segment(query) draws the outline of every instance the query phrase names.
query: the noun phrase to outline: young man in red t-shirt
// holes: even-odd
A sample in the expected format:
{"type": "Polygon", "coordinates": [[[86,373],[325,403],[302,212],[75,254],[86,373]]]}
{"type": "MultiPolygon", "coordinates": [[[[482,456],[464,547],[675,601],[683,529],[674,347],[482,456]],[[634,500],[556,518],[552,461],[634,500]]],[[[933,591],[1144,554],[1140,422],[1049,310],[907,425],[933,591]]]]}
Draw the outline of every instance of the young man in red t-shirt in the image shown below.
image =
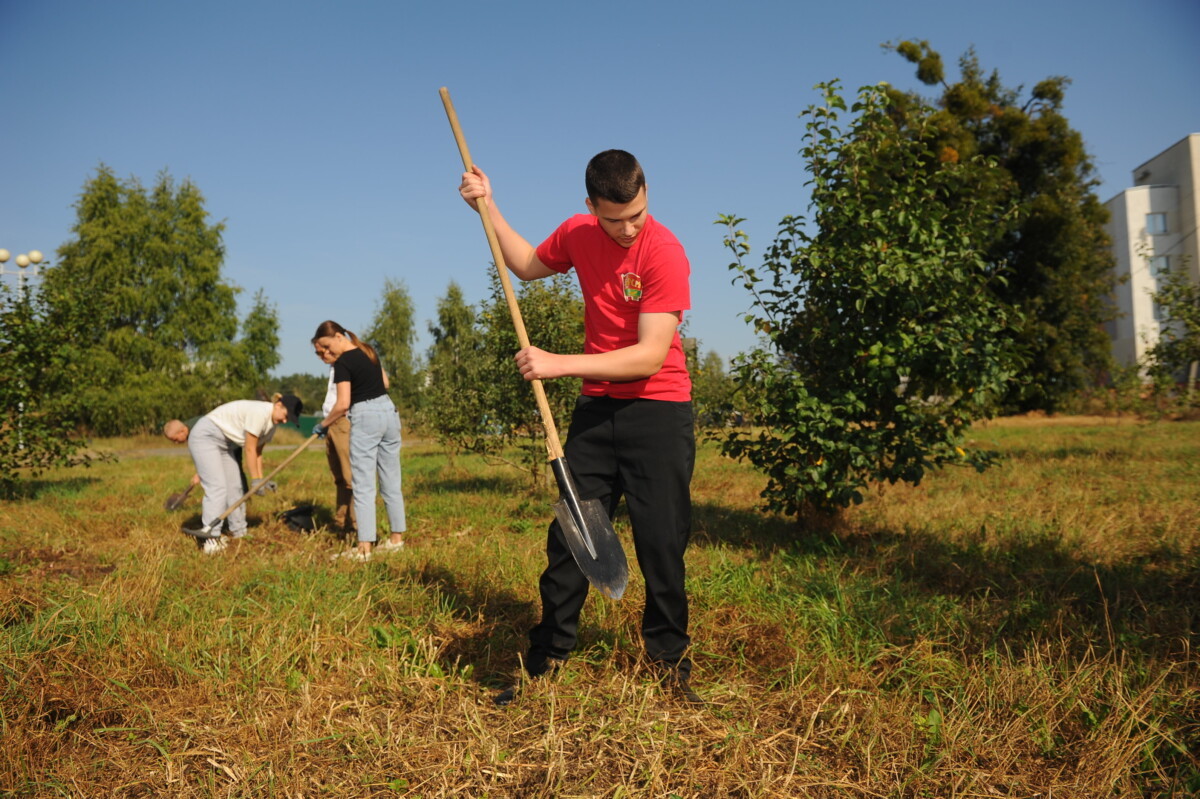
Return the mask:
{"type": "MultiPolygon", "coordinates": [[[[690,304],[689,265],[682,246],[670,231],[648,215],[645,177],[635,157],[622,150],[607,150],[590,160],[585,175],[588,214],[572,216],[535,249],[505,221],[494,203],[489,178],[477,167],[463,175],[459,194],[474,208],[486,201],[507,267],[521,280],[534,280],[575,269],[585,302],[585,346],[582,354],[556,354],[530,346],[514,356],[525,380],[582,377],[582,395],[576,402],[564,449],[582,499],[599,498],[611,516],[622,497],[626,500],[639,564],[647,586],[642,632],[649,659],[663,670],[664,680],[690,702],[702,703],[689,686],[690,662],[684,554],[691,527],[690,483],[695,453],[690,381],[677,328],[690,304]]],[[[548,531],[547,566],[539,581],[543,618],[531,631],[525,667],[531,677],[542,676],[566,659],[576,643],[578,620],[588,589],[555,520],[548,531]]],[[[513,700],[515,687],[495,698],[501,705],[513,700]]]]}

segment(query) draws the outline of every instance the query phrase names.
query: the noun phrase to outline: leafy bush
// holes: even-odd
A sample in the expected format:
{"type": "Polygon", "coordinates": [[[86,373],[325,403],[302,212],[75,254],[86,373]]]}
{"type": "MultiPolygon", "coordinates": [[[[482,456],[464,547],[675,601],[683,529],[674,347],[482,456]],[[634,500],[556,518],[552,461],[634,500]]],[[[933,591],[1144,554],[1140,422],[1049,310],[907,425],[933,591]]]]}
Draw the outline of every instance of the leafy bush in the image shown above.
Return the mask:
{"type": "MultiPolygon", "coordinates": [[[[463,301],[461,291],[452,283],[445,298],[439,301],[439,323],[431,328],[435,341],[430,351],[423,401],[422,423],[453,450],[485,453],[498,459],[507,448],[517,446],[521,452],[518,467],[527,470],[536,484],[542,482],[547,458],[544,429],[531,388],[521,376],[512,358],[520,348],[500,282],[492,269],[490,298],[477,310],[463,301]]],[[[572,277],[560,275],[516,285],[515,290],[531,344],[550,352],[570,353],[583,351],[583,303],[572,277]]],[[[572,377],[542,383],[560,436],[565,439],[566,427],[581,381],[572,377]]]]}
{"type": "Polygon", "coordinates": [[[1154,301],[1161,308],[1164,319],[1158,343],[1149,352],[1153,373],[1161,380],[1172,382],[1186,382],[1188,402],[1196,401],[1195,383],[1197,378],[1197,364],[1200,360],[1200,284],[1194,281],[1185,267],[1165,270],[1160,275],[1159,289],[1154,296],[1154,301]]]}
{"type": "Polygon", "coordinates": [[[88,372],[78,357],[75,338],[80,325],[86,324],[87,317],[77,313],[69,318],[59,317],[60,324],[51,323],[44,290],[18,297],[0,284],[0,496],[10,495],[22,473],[33,477],[54,466],[87,465],[93,458],[82,449],[87,444],[76,435],[79,398],[77,388],[86,378],[88,372]]]}
{"type": "Polygon", "coordinates": [[[985,260],[978,244],[1012,209],[975,188],[988,183],[988,161],[943,159],[923,145],[923,136],[902,135],[890,113],[892,103],[884,86],[863,88],[844,122],[845,103],[835,82],[821,85],[825,104],[808,108],[804,154],[810,170],[814,233],[800,216],[785,217],[760,269],[745,265],[750,245],[735,216],[721,216],[738,281],[752,293],[752,308],[745,318],[765,337],[761,346],[736,360],[734,371],[748,396],[756,431],[733,430],[722,442],[726,454],[749,460],[770,478],[763,494],[768,509],[797,514],[810,507],[828,511],[861,501],[863,488],[871,481],[918,483],[928,469],[947,464],[968,464],[982,470],[992,462],[995,453],[962,448],[962,433],[974,420],[990,415],[1020,369],[1009,335],[1015,313],[995,298],[991,285],[1004,279],[985,260]]]}

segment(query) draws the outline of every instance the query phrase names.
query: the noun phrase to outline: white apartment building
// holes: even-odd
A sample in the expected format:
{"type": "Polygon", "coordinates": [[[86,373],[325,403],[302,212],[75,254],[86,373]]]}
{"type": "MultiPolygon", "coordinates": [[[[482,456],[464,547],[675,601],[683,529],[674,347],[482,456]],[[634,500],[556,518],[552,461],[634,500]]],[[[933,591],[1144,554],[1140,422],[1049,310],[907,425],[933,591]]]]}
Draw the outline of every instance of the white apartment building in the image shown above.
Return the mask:
{"type": "Polygon", "coordinates": [[[1200,182],[1200,133],[1193,133],[1133,170],[1133,187],[1123,191],[1105,203],[1111,214],[1107,229],[1111,238],[1117,277],[1126,279],[1115,288],[1114,301],[1121,316],[1107,325],[1115,359],[1121,365],[1133,365],[1141,362],[1146,352],[1158,341],[1162,322],[1161,315],[1152,295],[1158,290],[1159,278],[1164,269],[1186,270],[1193,281],[1200,282],[1200,260],[1197,243],[1197,228],[1200,221],[1200,199],[1196,196],[1200,182]]]}

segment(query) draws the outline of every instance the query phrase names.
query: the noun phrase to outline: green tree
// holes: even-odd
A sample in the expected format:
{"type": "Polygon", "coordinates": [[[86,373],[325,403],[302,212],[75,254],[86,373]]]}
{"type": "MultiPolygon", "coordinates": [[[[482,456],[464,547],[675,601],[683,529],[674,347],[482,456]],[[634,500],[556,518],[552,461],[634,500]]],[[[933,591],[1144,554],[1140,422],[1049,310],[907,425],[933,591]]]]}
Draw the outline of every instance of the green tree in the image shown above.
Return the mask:
{"type": "MultiPolygon", "coordinates": [[[[490,301],[483,305],[479,317],[483,335],[484,377],[487,381],[488,424],[496,433],[497,445],[516,445],[520,453],[520,463],[529,473],[533,482],[538,485],[544,481],[547,458],[545,433],[531,386],[521,376],[512,357],[520,347],[500,282],[493,268],[490,301]]],[[[584,341],[583,302],[573,277],[557,274],[547,278],[520,283],[514,288],[531,345],[550,352],[575,353],[582,351],[584,341]]],[[[579,393],[582,381],[576,378],[562,378],[543,382],[549,406],[561,438],[565,441],[570,412],[579,393]]]]}
{"type": "Polygon", "coordinates": [[[486,420],[487,408],[484,373],[485,369],[482,332],[477,328],[475,308],[467,303],[458,284],[451,281],[444,296],[437,303],[437,322],[428,326],[434,342],[428,352],[424,373],[420,419],[422,427],[432,432],[441,444],[449,449],[452,455],[466,451],[487,452],[490,437],[486,420]]]}
{"type": "Polygon", "coordinates": [[[89,372],[89,381],[78,389],[81,395],[77,423],[99,434],[117,434],[152,428],[169,417],[204,412],[219,403],[254,391],[257,376],[271,358],[263,349],[275,313],[264,304],[251,313],[245,347],[238,345],[237,288],[222,279],[224,224],[209,222],[200,190],[188,180],[178,185],[164,172],[148,192],[136,179],[121,181],[103,164],[85,184],[77,204],[73,238],[59,248],[59,263],[45,273],[49,321],[62,321],[84,312],[91,323],[79,332],[78,351],[89,372]]]}
{"type": "Polygon", "coordinates": [[[1080,133],[1071,127],[1062,110],[1069,79],[1058,75],[1039,82],[1029,92],[1004,86],[996,70],[985,75],[973,50],[959,59],[960,79],[947,83],[940,55],[924,41],[904,41],[888,46],[916,66],[919,81],[942,89],[937,111],[931,112],[916,95],[892,91],[893,113],[908,136],[918,136],[944,160],[964,160],[980,155],[994,160],[998,167],[985,188],[1003,191],[1019,211],[996,229],[985,249],[985,259],[1007,277],[991,286],[999,298],[1019,312],[1023,321],[1012,333],[1028,355],[1027,381],[1012,384],[1004,399],[1008,410],[1055,410],[1085,387],[1095,384],[1111,368],[1111,346],[1103,326],[1116,312],[1106,301],[1114,285],[1113,262],[1104,225],[1109,215],[1094,191],[1099,182],[1080,133]]]}
{"type": "MultiPolygon", "coordinates": [[[[785,217],[760,269],[745,265],[750,245],[735,216],[722,217],[739,281],[752,293],[752,308],[746,319],[764,336],[763,345],[735,360],[734,373],[747,394],[757,432],[734,430],[722,441],[725,453],[749,460],[769,477],[763,496],[768,509],[797,514],[812,506],[827,511],[861,501],[863,487],[877,481],[918,483],[929,469],[952,463],[986,468],[995,454],[961,448],[962,433],[973,421],[991,413],[1019,367],[1010,334],[1014,314],[989,288],[999,277],[977,244],[1011,211],[980,190],[994,167],[981,159],[944,160],[924,143],[929,139],[918,126],[902,136],[885,87],[864,87],[845,121],[846,105],[836,82],[821,85],[825,104],[808,107],[803,156],[811,173],[812,231],[802,217],[785,217]]],[[[910,107],[908,126],[931,118],[910,107]]]]}
{"type": "Polygon", "coordinates": [[[263,290],[259,288],[254,297],[253,304],[242,323],[242,332],[238,346],[249,366],[249,381],[257,386],[265,386],[270,380],[269,374],[280,362],[278,351],[280,341],[278,333],[279,322],[277,309],[274,304],[268,302],[263,290]]]}
{"type": "Polygon", "coordinates": [[[388,374],[390,383],[390,393],[405,414],[415,411],[419,401],[418,366],[414,348],[416,338],[414,306],[406,286],[402,281],[394,281],[390,278],[385,280],[384,289],[370,326],[363,336],[376,350],[388,374]]]}
{"type": "Polygon", "coordinates": [[[0,284],[0,496],[11,496],[21,477],[35,477],[50,467],[86,465],[94,458],[84,448],[87,442],[79,437],[76,427],[80,397],[78,389],[89,380],[88,370],[80,357],[77,342],[80,333],[90,322],[81,308],[52,320],[44,286],[19,296],[0,284]]]}
{"type": "MultiPolygon", "coordinates": [[[[431,328],[435,342],[430,351],[426,393],[427,423],[440,439],[459,450],[472,450],[505,459],[507,449],[516,446],[519,454],[514,466],[528,471],[535,483],[543,482],[547,457],[543,429],[532,389],[520,375],[512,358],[520,347],[499,279],[494,268],[490,270],[490,295],[477,312],[463,301],[461,291],[453,282],[438,308],[438,326],[431,328]]],[[[519,283],[514,288],[532,345],[553,352],[581,352],[583,343],[583,303],[572,277],[557,275],[541,280],[519,283]]],[[[566,378],[543,383],[556,425],[564,425],[559,435],[565,439],[565,424],[581,385],[578,379],[566,378]]]]}
{"type": "Polygon", "coordinates": [[[131,356],[139,363],[156,364],[169,359],[169,352],[195,357],[204,355],[211,343],[232,341],[237,331],[236,289],[222,280],[221,267],[224,258],[223,223],[209,224],[199,189],[188,180],[177,187],[169,176],[162,173],[149,194],[135,178],[121,183],[105,165],[100,167],[76,203],[77,219],[72,231],[76,237],[59,248],[59,265],[45,275],[47,284],[89,301],[96,319],[95,338],[118,346],[120,356],[131,356]]]}
{"type": "Polygon", "coordinates": [[[319,414],[325,397],[328,385],[328,367],[323,367],[325,373],[318,375],[303,373],[296,373],[276,378],[273,382],[272,392],[292,394],[300,398],[302,402],[305,414],[319,414]]]}
{"type": "Polygon", "coordinates": [[[709,351],[701,358],[697,349],[688,352],[688,367],[692,383],[692,400],[696,418],[701,427],[722,427],[732,422],[740,409],[736,406],[739,397],[737,384],[727,370],[724,359],[714,351],[709,351]]]}
{"type": "Polygon", "coordinates": [[[1159,272],[1159,288],[1152,298],[1160,310],[1162,317],[1159,341],[1152,347],[1148,355],[1152,370],[1162,381],[1172,383],[1186,381],[1189,400],[1195,398],[1195,385],[1200,364],[1200,284],[1192,278],[1185,265],[1159,272]]]}

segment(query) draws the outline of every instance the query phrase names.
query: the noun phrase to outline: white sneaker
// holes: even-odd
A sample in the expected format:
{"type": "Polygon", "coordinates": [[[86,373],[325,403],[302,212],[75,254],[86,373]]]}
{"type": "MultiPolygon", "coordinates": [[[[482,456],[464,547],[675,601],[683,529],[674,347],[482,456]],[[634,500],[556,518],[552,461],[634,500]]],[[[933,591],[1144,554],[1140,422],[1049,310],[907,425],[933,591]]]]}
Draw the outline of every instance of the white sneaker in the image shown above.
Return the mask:
{"type": "Polygon", "coordinates": [[[209,555],[217,554],[225,550],[227,546],[227,542],[225,537],[204,540],[201,545],[201,550],[204,554],[209,555]]]}
{"type": "Polygon", "coordinates": [[[362,552],[356,547],[355,547],[333,554],[330,559],[333,561],[342,560],[348,560],[360,562],[369,561],[372,556],[372,552],[362,552]]]}
{"type": "Polygon", "coordinates": [[[403,540],[393,543],[389,538],[388,540],[377,544],[374,548],[374,552],[392,552],[404,549],[405,545],[403,540]]]}

